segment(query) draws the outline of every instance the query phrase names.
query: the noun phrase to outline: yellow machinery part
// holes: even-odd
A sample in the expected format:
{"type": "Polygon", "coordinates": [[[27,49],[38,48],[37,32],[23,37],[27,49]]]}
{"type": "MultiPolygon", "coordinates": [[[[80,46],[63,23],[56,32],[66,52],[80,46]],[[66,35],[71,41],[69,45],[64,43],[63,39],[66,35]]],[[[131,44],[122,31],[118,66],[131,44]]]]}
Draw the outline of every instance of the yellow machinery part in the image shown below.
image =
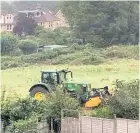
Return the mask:
{"type": "Polygon", "coordinates": [[[39,101],[46,99],[45,98],[45,94],[41,92],[37,92],[34,96],[35,99],[39,101]]]}
{"type": "Polygon", "coordinates": [[[98,105],[102,102],[101,101],[100,97],[93,97],[95,98],[90,98],[85,104],[86,109],[87,108],[90,108],[100,106],[98,105]]]}

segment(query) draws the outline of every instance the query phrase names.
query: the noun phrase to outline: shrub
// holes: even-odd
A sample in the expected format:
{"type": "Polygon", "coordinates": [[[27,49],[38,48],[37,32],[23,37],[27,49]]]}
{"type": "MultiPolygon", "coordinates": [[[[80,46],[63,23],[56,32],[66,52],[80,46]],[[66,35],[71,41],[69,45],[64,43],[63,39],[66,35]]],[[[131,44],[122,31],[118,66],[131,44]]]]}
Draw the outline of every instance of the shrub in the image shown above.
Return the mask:
{"type": "Polygon", "coordinates": [[[1,35],[1,53],[2,55],[5,54],[7,55],[12,52],[17,48],[18,44],[18,38],[11,34],[12,33],[2,32],[1,35]]]}
{"type": "Polygon", "coordinates": [[[139,81],[137,80],[136,80],[129,82],[121,81],[117,81],[116,86],[116,90],[115,94],[111,97],[107,101],[113,113],[117,115],[117,117],[125,118],[130,119],[138,119],[139,113],[139,92],[138,94],[139,90],[139,81]]]}
{"type": "Polygon", "coordinates": [[[95,117],[108,118],[113,118],[113,114],[111,109],[107,106],[103,106],[105,107],[100,107],[94,110],[95,112],[96,113],[92,115],[93,117],[97,116],[95,117]]]}
{"type": "Polygon", "coordinates": [[[25,40],[21,40],[19,43],[19,47],[24,54],[30,54],[36,52],[38,45],[38,43],[32,40],[27,39],[25,40]]]}
{"type": "Polygon", "coordinates": [[[105,54],[107,57],[108,58],[115,58],[113,57],[118,58],[131,58],[138,59],[139,51],[139,50],[138,46],[126,46],[121,45],[117,46],[114,46],[106,48],[105,53],[105,54]]]}
{"type": "MultiPolygon", "coordinates": [[[[27,125],[28,129],[33,126],[34,126],[35,123],[32,123],[32,120],[34,120],[40,117],[42,117],[44,116],[49,119],[49,118],[53,118],[55,121],[59,121],[60,123],[61,113],[61,109],[74,109],[74,110],[78,109],[79,105],[78,101],[73,98],[69,97],[69,95],[62,93],[64,92],[60,90],[56,90],[55,92],[50,93],[45,101],[41,101],[39,102],[33,99],[28,97],[24,98],[20,98],[20,97],[16,95],[8,97],[5,97],[5,93],[2,93],[1,108],[1,117],[4,122],[4,127],[8,126],[11,122],[11,129],[16,130],[20,132],[23,132],[20,130],[23,130],[27,125]],[[36,118],[34,119],[31,118],[36,118]]],[[[4,90],[3,92],[5,92],[4,90]]],[[[71,115],[73,115],[72,113],[71,115]]]]}
{"type": "Polygon", "coordinates": [[[14,50],[9,54],[12,56],[19,56],[23,55],[23,52],[18,48],[14,50]]]}
{"type": "Polygon", "coordinates": [[[59,89],[58,91],[58,89],[54,92],[50,93],[47,97],[47,101],[45,101],[43,105],[44,105],[44,109],[43,111],[45,116],[49,118],[49,117],[53,118],[57,121],[60,121],[61,115],[61,110],[64,109],[68,109],[77,110],[79,108],[79,104],[78,100],[75,99],[70,97],[68,94],[64,94],[64,92],[63,91],[59,89]]]}
{"type": "Polygon", "coordinates": [[[32,133],[38,133],[37,126],[38,128],[38,116],[34,115],[32,116],[31,117],[24,120],[13,121],[9,128],[10,132],[15,133],[16,132],[21,133],[25,132],[32,133]]]}

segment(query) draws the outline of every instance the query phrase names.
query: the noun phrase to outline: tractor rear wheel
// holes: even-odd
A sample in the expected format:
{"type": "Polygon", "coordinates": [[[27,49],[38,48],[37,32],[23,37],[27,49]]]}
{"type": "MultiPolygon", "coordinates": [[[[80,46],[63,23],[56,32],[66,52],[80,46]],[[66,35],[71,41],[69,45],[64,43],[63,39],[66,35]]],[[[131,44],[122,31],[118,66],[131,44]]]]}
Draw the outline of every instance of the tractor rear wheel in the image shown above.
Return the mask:
{"type": "Polygon", "coordinates": [[[41,100],[45,100],[46,96],[48,93],[48,92],[44,87],[40,86],[35,86],[30,92],[30,96],[35,98],[36,100],[41,101],[41,100]]]}

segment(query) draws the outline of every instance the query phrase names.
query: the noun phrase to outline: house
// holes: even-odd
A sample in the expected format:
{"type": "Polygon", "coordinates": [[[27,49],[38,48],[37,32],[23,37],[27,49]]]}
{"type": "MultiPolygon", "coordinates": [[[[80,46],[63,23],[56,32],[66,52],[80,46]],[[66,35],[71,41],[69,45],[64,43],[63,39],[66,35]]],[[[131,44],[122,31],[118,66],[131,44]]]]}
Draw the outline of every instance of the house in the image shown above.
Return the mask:
{"type": "Polygon", "coordinates": [[[18,14],[23,13],[25,13],[27,17],[32,17],[37,23],[37,24],[42,26],[46,29],[53,29],[51,30],[61,27],[69,27],[68,23],[66,22],[65,18],[62,13],[60,9],[57,13],[56,13],[49,11],[51,10],[43,11],[41,8],[41,6],[38,6],[36,9],[32,10],[30,9],[22,11],[18,11],[17,15],[13,14],[8,12],[9,11],[1,11],[0,14],[0,19],[1,29],[0,31],[8,31],[12,32],[15,24],[17,20],[17,16],[18,14]]]}
{"type": "Polygon", "coordinates": [[[54,15],[61,20],[58,22],[59,24],[58,23],[59,27],[69,27],[69,24],[67,23],[65,18],[61,10],[60,10],[54,15]]]}
{"type": "Polygon", "coordinates": [[[1,11],[0,12],[0,22],[1,28],[0,26],[0,31],[7,31],[12,32],[14,27],[14,17],[15,15],[7,11],[3,10],[1,11]]]}
{"type": "Polygon", "coordinates": [[[35,21],[36,19],[37,24],[42,26],[46,29],[54,29],[60,27],[69,27],[69,25],[67,24],[65,19],[61,11],[59,10],[56,14],[50,11],[51,10],[43,11],[40,6],[39,6],[34,10],[27,10],[17,12],[19,13],[25,13],[28,18],[31,14],[32,16],[32,17],[35,21]]]}

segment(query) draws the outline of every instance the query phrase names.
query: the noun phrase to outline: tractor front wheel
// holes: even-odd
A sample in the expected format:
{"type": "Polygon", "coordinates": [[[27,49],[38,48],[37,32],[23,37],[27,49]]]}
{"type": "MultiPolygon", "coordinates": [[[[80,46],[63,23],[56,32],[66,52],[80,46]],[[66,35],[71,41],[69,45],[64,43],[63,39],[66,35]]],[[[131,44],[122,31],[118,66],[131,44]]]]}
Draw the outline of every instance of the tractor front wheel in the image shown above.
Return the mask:
{"type": "Polygon", "coordinates": [[[41,100],[45,100],[46,96],[48,93],[48,92],[44,87],[40,86],[35,86],[30,92],[30,96],[35,98],[36,100],[41,101],[41,100]]]}

